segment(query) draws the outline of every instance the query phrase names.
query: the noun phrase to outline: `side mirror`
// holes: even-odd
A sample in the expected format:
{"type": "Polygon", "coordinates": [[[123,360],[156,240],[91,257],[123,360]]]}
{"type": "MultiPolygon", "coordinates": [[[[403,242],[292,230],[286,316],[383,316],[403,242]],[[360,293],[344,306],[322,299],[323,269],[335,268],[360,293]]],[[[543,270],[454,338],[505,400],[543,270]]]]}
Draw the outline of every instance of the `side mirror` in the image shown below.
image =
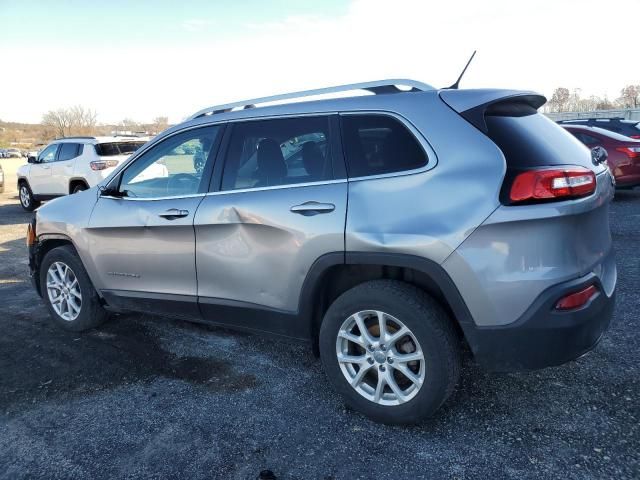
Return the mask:
{"type": "Polygon", "coordinates": [[[37,163],[37,157],[33,156],[28,156],[27,161],[29,163],[37,163]]]}
{"type": "Polygon", "coordinates": [[[597,165],[606,162],[606,161],[608,157],[608,153],[606,149],[601,146],[597,146],[593,148],[592,147],[591,154],[593,163],[597,165]]]}

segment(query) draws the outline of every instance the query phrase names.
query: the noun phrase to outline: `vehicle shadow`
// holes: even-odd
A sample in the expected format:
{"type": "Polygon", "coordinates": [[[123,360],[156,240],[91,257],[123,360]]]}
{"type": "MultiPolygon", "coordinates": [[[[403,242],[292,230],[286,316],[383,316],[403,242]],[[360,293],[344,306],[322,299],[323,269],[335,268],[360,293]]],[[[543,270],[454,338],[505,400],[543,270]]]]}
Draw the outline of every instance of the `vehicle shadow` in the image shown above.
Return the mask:
{"type": "MultiPolygon", "coordinates": [[[[24,224],[28,224],[34,216],[35,212],[27,212],[21,207],[19,203],[6,203],[4,204],[0,204],[0,226],[7,225],[24,224]]],[[[0,236],[0,242],[3,240],[0,236]]]]}
{"type": "Polygon", "coordinates": [[[632,202],[640,200],[640,188],[633,189],[626,189],[624,190],[620,189],[616,190],[614,200],[616,202],[624,203],[627,202],[632,202]]]}

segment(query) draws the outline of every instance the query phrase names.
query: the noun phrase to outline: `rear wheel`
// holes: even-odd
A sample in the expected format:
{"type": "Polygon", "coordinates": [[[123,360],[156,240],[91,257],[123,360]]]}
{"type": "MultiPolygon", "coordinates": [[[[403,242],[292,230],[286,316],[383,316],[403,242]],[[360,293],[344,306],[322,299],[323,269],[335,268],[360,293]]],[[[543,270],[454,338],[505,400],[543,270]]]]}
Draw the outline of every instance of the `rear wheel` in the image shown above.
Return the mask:
{"type": "Polygon", "coordinates": [[[51,315],[55,322],[64,329],[75,331],[82,331],[97,327],[107,319],[107,313],[100,304],[99,297],[92,284],[75,250],[70,246],[62,246],[53,249],[46,254],[40,268],[40,288],[44,299],[51,315]]]}
{"type": "Polygon", "coordinates": [[[78,182],[73,185],[72,184],[71,193],[74,194],[83,191],[87,190],[88,188],[85,184],[81,182],[78,182]]]}
{"type": "Polygon", "coordinates": [[[22,208],[27,211],[32,211],[40,205],[40,203],[34,199],[33,194],[30,188],[26,182],[22,182],[19,187],[19,197],[22,208]]]}
{"type": "Polygon", "coordinates": [[[320,354],[325,371],[336,389],[343,395],[347,404],[374,420],[390,424],[403,424],[416,423],[433,414],[451,394],[459,378],[460,362],[459,342],[450,320],[439,304],[421,290],[399,281],[377,280],[359,285],[341,295],[328,309],[320,329],[320,354]]]}

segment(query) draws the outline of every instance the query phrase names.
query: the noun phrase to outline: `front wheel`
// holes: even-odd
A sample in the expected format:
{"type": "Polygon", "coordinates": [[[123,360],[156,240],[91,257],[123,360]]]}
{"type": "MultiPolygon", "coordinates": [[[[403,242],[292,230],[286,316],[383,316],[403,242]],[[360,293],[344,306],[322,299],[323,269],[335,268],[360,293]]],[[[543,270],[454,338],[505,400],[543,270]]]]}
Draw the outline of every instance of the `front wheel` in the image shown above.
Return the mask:
{"type": "Polygon", "coordinates": [[[21,183],[19,189],[19,197],[22,208],[27,211],[32,211],[40,205],[40,203],[34,199],[33,194],[29,186],[25,183],[21,183]]]}
{"type": "Polygon", "coordinates": [[[410,424],[417,423],[433,414],[451,394],[459,378],[460,364],[460,351],[458,337],[447,314],[437,302],[420,289],[402,282],[390,280],[376,280],[359,285],[341,295],[328,309],[321,325],[319,342],[322,363],[329,379],[348,405],[374,420],[389,424],[410,424]]]}
{"type": "Polygon", "coordinates": [[[100,299],[91,282],[74,248],[68,245],[51,249],[45,256],[40,267],[40,288],[44,299],[51,315],[55,322],[64,329],[75,331],[82,331],[94,328],[103,323],[107,317],[107,313],[100,303],[100,299]]]}

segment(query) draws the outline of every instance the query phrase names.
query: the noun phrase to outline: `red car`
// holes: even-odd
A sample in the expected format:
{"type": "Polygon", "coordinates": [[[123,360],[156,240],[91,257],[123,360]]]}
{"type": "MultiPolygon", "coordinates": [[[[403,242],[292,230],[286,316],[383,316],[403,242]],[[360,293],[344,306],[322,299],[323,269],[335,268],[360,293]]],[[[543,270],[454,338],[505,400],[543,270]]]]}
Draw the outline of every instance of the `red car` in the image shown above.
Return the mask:
{"type": "Polygon", "coordinates": [[[573,125],[561,125],[568,131],[589,148],[593,148],[597,146],[601,146],[607,151],[608,155],[607,163],[616,181],[616,187],[620,188],[631,187],[640,185],[640,140],[636,140],[598,127],[594,127],[573,125]]]}

